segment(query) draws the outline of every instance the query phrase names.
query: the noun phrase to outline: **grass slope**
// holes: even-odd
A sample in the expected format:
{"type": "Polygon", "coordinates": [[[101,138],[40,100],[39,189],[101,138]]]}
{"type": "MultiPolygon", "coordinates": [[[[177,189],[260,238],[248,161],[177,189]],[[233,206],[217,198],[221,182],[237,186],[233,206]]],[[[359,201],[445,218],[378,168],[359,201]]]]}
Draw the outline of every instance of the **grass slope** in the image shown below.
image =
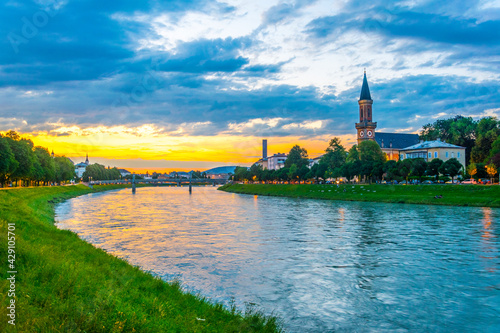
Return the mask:
{"type": "Polygon", "coordinates": [[[243,314],[233,309],[227,309],[219,304],[214,304],[200,297],[183,292],[178,284],[165,282],[87,243],[70,231],[57,229],[54,225],[54,204],[65,199],[92,192],[125,187],[118,185],[95,186],[93,190],[83,186],[27,188],[0,190],[0,227],[1,243],[0,250],[2,261],[0,272],[1,305],[0,314],[0,332],[237,332],[275,332],[280,330],[277,320],[251,311],[243,314]],[[8,269],[7,254],[7,224],[14,222],[16,227],[16,321],[15,327],[7,323],[7,306],[10,299],[7,295],[8,286],[6,278],[8,269]]]}
{"type": "Polygon", "coordinates": [[[218,189],[228,192],[259,195],[336,200],[399,203],[444,205],[491,207],[500,207],[500,186],[456,185],[410,185],[406,186],[398,185],[355,185],[343,184],[337,189],[337,185],[311,185],[305,184],[299,185],[277,184],[226,184],[218,189]],[[437,200],[434,196],[443,196],[437,200]]]}

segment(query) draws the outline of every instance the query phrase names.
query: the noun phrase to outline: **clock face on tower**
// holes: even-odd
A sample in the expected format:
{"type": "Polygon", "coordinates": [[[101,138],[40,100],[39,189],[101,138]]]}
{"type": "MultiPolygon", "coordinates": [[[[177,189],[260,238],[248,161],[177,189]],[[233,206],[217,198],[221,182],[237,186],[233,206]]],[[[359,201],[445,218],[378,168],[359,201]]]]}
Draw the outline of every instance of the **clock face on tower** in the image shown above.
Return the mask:
{"type": "Polygon", "coordinates": [[[359,133],[360,138],[361,137],[364,137],[364,130],[361,130],[359,133]]]}
{"type": "Polygon", "coordinates": [[[374,136],[373,135],[373,132],[370,130],[367,131],[367,136],[370,137],[374,136]]]}

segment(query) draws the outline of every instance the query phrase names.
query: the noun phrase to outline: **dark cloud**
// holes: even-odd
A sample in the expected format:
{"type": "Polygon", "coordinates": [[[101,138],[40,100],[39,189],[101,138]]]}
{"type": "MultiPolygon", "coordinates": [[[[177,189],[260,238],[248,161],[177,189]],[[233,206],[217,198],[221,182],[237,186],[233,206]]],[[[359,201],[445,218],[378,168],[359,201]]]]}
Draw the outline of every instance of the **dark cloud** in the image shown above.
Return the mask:
{"type": "Polygon", "coordinates": [[[229,38],[223,39],[207,40],[205,39],[181,44],[177,48],[175,55],[168,56],[166,61],[160,64],[157,68],[161,71],[174,72],[201,73],[206,72],[232,72],[240,70],[243,66],[249,63],[249,60],[240,56],[238,51],[243,48],[250,46],[251,42],[250,38],[239,38],[235,39],[229,38]]]}
{"type": "MultiPolygon", "coordinates": [[[[28,130],[50,130],[62,124],[85,126],[106,125],[138,126],[151,123],[174,135],[215,135],[222,132],[239,135],[288,136],[342,135],[354,133],[361,78],[351,83],[353,88],[336,95],[323,93],[314,86],[299,87],[279,83],[282,68],[291,61],[262,64],[249,58],[247,50],[259,46],[254,33],[244,37],[204,38],[187,42],[180,42],[169,52],[156,49],[138,51],[136,36],[156,37],[149,23],[139,23],[126,19],[137,14],[152,15],[167,13],[177,19],[189,11],[212,11],[220,15],[229,15],[235,8],[215,1],[92,1],[70,1],[59,8],[51,2],[20,2],[14,7],[11,1],[0,5],[0,97],[0,119],[6,119],[0,129],[16,125],[28,130]],[[249,88],[253,80],[265,78],[275,84],[249,88]],[[321,125],[311,126],[314,121],[322,121],[321,125]],[[183,134],[175,131],[183,126],[183,134]]],[[[449,67],[459,65],[498,68],[500,23],[491,12],[487,21],[478,19],[484,14],[475,3],[463,2],[463,13],[444,4],[429,4],[411,8],[396,3],[390,6],[383,6],[381,1],[367,2],[351,1],[346,10],[334,16],[318,17],[310,21],[304,31],[311,41],[332,43],[332,49],[338,50],[342,47],[332,42],[345,33],[355,31],[369,38],[377,37],[380,50],[399,39],[402,45],[387,51],[397,55],[395,62],[387,66],[396,72],[412,67],[403,57],[427,51],[443,52],[441,56],[420,66],[429,67],[449,67]]],[[[485,110],[498,108],[500,102],[498,81],[475,82],[468,77],[429,75],[414,75],[370,83],[374,104],[374,116],[380,128],[391,130],[412,127],[416,129],[439,114],[479,114],[485,110]]],[[[298,1],[277,4],[263,14],[263,23],[257,30],[269,25],[284,24],[303,14],[302,9],[315,1],[298,1]]],[[[372,64],[371,59],[362,59],[364,65],[372,64]]]]}
{"type": "Polygon", "coordinates": [[[356,29],[362,32],[372,33],[374,32],[389,37],[401,37],[454,45],[458,44],[487,46],[492,44],[496,45],[500,37],[500,21],[492,21],[480,22],[476,19],[458,18],[442,15],[404,11],[388,11],[383,8],[375,8],[374,13],[380,10],[384,15],[367,16],[358,13],[356,18],[346,13],[333,16],[322,17],[311,21],[307,26],[307,32],[311,35],[318,38],[325,37],[331,34],[339,34],[347,30],[356,29]]]}

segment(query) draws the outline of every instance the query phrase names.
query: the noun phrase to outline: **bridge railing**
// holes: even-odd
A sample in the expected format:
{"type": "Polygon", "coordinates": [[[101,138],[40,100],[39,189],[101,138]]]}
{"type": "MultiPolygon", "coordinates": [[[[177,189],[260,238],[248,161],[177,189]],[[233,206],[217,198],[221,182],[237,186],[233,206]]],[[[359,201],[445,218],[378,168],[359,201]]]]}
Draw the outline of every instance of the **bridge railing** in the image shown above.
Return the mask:
{"type": "Polygon", "coordinates": [[[228,181],[224,179],[197,178],[196,179],[178,178],[180,179],[139,179],[131,180],[133,179],[119,180],[93,180],[88,183],[91,185],[96,185],[117,184],[121,184],[144,183],[152,183],[165,184],[174,183],[178,184],[199,183],[222,184],[224,184],[228,181]]]}

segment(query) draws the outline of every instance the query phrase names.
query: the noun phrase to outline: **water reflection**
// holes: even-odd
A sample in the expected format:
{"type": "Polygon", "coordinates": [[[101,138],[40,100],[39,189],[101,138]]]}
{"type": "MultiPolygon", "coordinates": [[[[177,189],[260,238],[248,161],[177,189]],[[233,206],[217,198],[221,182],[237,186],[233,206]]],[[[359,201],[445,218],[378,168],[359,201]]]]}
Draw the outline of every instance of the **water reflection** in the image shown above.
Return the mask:
{"type": "Polygon", "coordinates": [[[134,197],[126,190],[94,194],[69,200],[57,207],[58,226],[76,231],[82,238],[168,280],[179,278],[188,289],[226,303],[234,297],[241,308],[245,302],[258,304],[268,313],[274,312],[284,319],[287,330],[296,332],[409,330],[414,331],[495,331],[499,326],[500,293],[498,223],[500,216],[499,209],[467,208],[321,201],[237,195],[215,191],[214,187],[195,187],[190,197],[187,188],[141,188],[134,197]]]}

